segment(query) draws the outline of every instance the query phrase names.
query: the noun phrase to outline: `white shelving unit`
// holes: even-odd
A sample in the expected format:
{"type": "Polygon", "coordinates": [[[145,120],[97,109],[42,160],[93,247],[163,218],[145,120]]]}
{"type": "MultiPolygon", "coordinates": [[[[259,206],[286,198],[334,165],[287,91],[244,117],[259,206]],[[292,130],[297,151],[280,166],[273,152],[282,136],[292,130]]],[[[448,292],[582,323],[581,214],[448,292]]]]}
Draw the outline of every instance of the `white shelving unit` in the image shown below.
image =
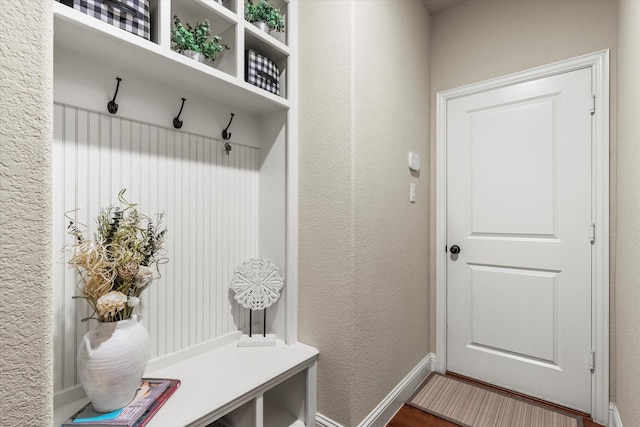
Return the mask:
{"type": "MultiPolygon", "coordinates": [[[[158,22],[159,31],[162,31],[161,43],[139,37],[59,3],[54,2],[54,29],[55,43],[89,60],[113,65],[126,64],[126,68],[146,78],[201,95],[218,103],[236,107],[250,113],[262,114],[286,110],[292,105],[290,100],[255,87],[244,80],[244,47],[256,49],[269,57],[285,72],[291,55],[290,47],[245,21],[242,15],[238,15],[212,0],[156,0],[157,6],[155,15],[162,20],[158,22]],[[197,62],[172,50],[169,36],[173,14],[211,20],[214,34],[222,29],[223,43],[231,43],[232,50],[225,53],[220,62],[224,64],[232,62],[234,66],[227,66],[226,72],[214,67],[197,62]]],[[[288,82],[282,81],[281,86],[288,87],[288,82]]],[[[243,2],[239,1],[237,7],[242,7],[243,2]]],[[[290,8],[296,3],[290,3],[290,8]]]]}
{"type": "MultiPolygon", "coordinates": [[[[277,346],[265,348],[237,348],[236,342],[242,332],[238,331],[186,346],[178,347],[181,330],[176,329],[172,338],[164,340],[156,356],[150,362],[145,376],[175,378],[182,380],[182,385],[150,422],[149,427],[209,426],[220,418],[236,427],[277,427],[315,425],[316,401],[316,349],[297,342],[297,67],[297,4],[295,0],[269,0],[285,14],[287,30],[283,35],[266,34],[244,20],[244,0],[224,0],[222,4],[212,0],[150,0],[152,40],[146,40],[54,1],[54,101],[71,112],[101,123],[109,122],[93,114],[104,114],[104,99],[110,97],[115,75],[124,75],[122,92],[129,96],[114,119],[131,120],[131,126],[153,129],[153,135],[166,133],[152,126],[166,126],[167,139],[174,132],[164,121],[169,109],[178,108],[179,104],[161,107],[160,99],[178,100],[177,94],[185,93],[191,102],[190,123],[198,122],[191,132],[198,135],[210,134],[201,130],[215,127],[228,120],[228,110],[244,118],[233,122],[232,130],[245,146],[261,150],[255,167],[259,172],[259,186],[256,250],[258,256],[275,260],[285,278],[285,294],[269,314],[268,328],[278,336],[277,346]],[[197,62],[171,50],[170,31],[175,13],[184,22],[211,21],[212,34],[217,34],[232,48],[211,66],[197,62]],[[273,60],[280,68],[280,96],[270,93],[245,82],[245,49],[253,49],[273,60]],[[211,111],[226,114],[223,120],[203,125],[211,111]],[[149,118],[158,112],[162,121],[149,118]],[[73,68],[87,68],[68,73],[73,68]]],[[[62,356],[66,372],[56,388],[55,421],[57,426],[85,403],[80,386],[73,384],[73,349],[58,345],[54,358],[62,356]]],[[[83,334],[72,317],[67,315],[62,332],[73,338],[83,334]]],[[[71,118],[61,134],[73,131],[80,139],[80,122],[71,118]]],[[[219,165],[238,173],[238,161],[224,156],[219,165]]],[[[227,317],[236,308],[221,292],[217,308],[226,304],[227,317]]],[[[74,141],[81,153],[93,148],[74,141]]],[[[116,155],[130,163],[127,152],[121,150],[116,155]]],[[[67,160],[77,155],[66,147],[67,160]]],[[[190,138],[202,146],[201,136],[190,138]]],[[[163,316],[153,306],[155,318],[163,316]]],[[[184,155],[175,161],[186,164],[184,155]]],[[[154,153],[160,164],[167,162],[154,153]]],[[[55,312],[66,312],[63,304],[55,312]]],[[[214,188],[220,189],[220,184],[212,182],[214,188]]],[[[197,316],[182,324],[191,324],[197,316]]],[[[81,176],[70,181],[81,182],[81,176]]]]}

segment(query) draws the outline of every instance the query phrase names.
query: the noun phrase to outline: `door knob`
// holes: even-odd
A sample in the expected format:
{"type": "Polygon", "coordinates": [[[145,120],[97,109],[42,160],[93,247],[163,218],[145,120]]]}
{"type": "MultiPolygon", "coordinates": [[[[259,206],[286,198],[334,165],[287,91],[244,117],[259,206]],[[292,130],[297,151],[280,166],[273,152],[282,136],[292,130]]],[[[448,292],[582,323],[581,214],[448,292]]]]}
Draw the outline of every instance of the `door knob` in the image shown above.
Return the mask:
{"type": "Polygon", "coordinates": [[[452,254],[456,254],[460,253],[460,247],[457,245],[453,245],[450,249],[450,253],[452,254]]]}

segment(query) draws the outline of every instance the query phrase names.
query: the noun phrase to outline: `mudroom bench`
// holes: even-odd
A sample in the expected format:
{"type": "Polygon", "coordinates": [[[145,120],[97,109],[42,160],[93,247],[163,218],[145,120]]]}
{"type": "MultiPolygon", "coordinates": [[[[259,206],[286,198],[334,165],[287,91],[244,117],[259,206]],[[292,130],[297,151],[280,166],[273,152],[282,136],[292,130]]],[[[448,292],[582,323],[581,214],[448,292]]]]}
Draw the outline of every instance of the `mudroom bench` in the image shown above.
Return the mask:
{"type": "MultiPolygon", "coordinates": [[[[149,422],[148,427],[180,427],[184,426],[211,427],[273,427],[314,426],[316,409],[316,364],[318,352],[315,348],[299,343],[288,345],[279,340],[274,347],[236,347],[240,333],[235,333],[213,343],[208,343],[150,361],[144,377],[157,378],[175,378],[181,380],[181,385],[149,422]]],[[[55,427],[59,425],[89,401],[85,398],[55,409],[55,427]]]]}

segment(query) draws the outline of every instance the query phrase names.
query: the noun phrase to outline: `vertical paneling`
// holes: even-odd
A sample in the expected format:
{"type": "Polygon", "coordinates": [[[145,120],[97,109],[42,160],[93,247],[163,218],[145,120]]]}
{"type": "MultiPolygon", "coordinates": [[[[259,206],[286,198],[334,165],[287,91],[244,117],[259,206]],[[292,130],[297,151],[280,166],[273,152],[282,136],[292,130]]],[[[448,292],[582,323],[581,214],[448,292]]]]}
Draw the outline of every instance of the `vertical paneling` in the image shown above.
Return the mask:
{"type": "Polygon", "coordinates": [[[144,293],[140,310],[151,337],[151,358],[162,356],[245,327],[248,315],[229,300],[229,283],[236,265],[258,255],[258,149],[234,144],[230,155],[225,155],[222,141],[57,104],[54,108],[54,186],[53,190],[54,208],[55,287],[54,386],[57,391],[76,385],[75,361],[77,346],[91,322],[80,322],[91,313],[84,301],[70,298],[79,293],[76,273],[66,266],[64,256],[57,250],[72,241],[66,230],[66,213],[88,227],[90,237],[95,231],[95,219],[101,209],[117,202],[118,189],[127,188],[125,199],[138,204],[141,212],[152,215],[163,211],[168,232],[165,246],[170,263],[160,266],[161,277],[144,293]]]}
{"type": "MultiPolygon", "coordinates": [[[[75,372],[72,368],[77,348],[76,341],[76,323],[80,323],[76,317],[77,301],[71,301],[71,296],[75,294],[75,276],[72,270],[65,269],[60,281],[64,289],[63,300],[67,303],[61,312],[65,328],[65,343],[63,349],[64,370],[63,384],[68,385],[76,384],[75,372]]],[[[66,206],[77,206],[76,202],[77,168],[76,145],[77,133],[76,124],[77,110],[70,110],[63,113],[63,144],[62,151],[63,179],[71,184],[70,188],[63,188],[62,192],[65,211],[70,209],[66,206]]],[[[82,221],[82,217],[78,214],[78,221],[82,221]]],[[[62,218],[63,224],[67,223],[66,219],[62,218]]]]}
{"type": "MultiPolygon", "coordinates": [[[[83,110],[76,110],[75,119],[75,123],[70,123],[70,127],[75,125],[75,145],[72,136],[68,135],[68,145],[74,144],[75,148],[75,176],[74,189],[69,188],[68,194],[75,197],[75,206],[90,206],[90,191],[89,182],[83,178],[89,175],[90,154],[91,154],[89,141],[91,129],[88,112],[83,110]]],[[[87,317],[91,314],[91,310],[83,300],[74,300],[70,302],[75,310],[75,319],[72,325],[75,325],[75,332],[74,343],[71,350],[77,349],[77,348],[88,328],[87,322],[82,323],[82,319],[87,317]]],[[[89,226],[93,225],[88,215],[88,209],[83,209],[76,214],[80,222],[89,226]]],[[[69,290],[74,293],[77,289],[77,278],[73,277],[72,281],[73,287],[69,290]]],[[[74,372],[72,368],[67,371],[74,372]]],[[[74,376],[74,383],[77,379],[74,376]]],[[[72,273],[71,269],[67,273],[72,273]]],[[[75,357],[75,351],[72,353],[75,357]]]]}
{"type": "MultiPolygon", "coordinates": [[[[63,255],[59,250],[62,244],[57,244],[54,248],[54,258],[53,272],[55,279],[53,293],[54,308],[53,313],[56,322],[54,330],[54,383],[58,388],[62,388],[64,384],[64,359],[65,337],[63,333],[65,323],[64,310],[64,276],[65,268],[63,260],[63,255]]],[[[60,148],[60,142],[64,140],[64,128],[63,124],[64,114],[63,107],[54,104],[54,125],[53,123],[55,147],[53,151],[53,164],[63,165],[63,152],[60,148]]],[[[64,211],[64,196],[60,187],[54,185],[52,191],[52,207],[54,212],[64,211]]],[[[66,221],[60,220],[53,223],[53,242],[64,242],[66,221]]],[[[53,169],[53,182],[64,182],[64,169],[59,167],[53,169]]]]}

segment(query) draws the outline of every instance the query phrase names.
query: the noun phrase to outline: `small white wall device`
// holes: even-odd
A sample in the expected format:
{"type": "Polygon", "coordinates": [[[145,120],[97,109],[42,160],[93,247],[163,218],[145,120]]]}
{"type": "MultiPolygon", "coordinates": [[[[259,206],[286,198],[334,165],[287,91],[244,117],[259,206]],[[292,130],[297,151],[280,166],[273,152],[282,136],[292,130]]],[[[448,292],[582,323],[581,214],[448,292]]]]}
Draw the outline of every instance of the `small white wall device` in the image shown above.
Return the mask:
{"type": "Polygon", "coordinates": [[[414,152],[409,152],[408,162],[409,166],[410,169],[414,171],[420,171],[420,157],[418,153],[414,152]]]}

